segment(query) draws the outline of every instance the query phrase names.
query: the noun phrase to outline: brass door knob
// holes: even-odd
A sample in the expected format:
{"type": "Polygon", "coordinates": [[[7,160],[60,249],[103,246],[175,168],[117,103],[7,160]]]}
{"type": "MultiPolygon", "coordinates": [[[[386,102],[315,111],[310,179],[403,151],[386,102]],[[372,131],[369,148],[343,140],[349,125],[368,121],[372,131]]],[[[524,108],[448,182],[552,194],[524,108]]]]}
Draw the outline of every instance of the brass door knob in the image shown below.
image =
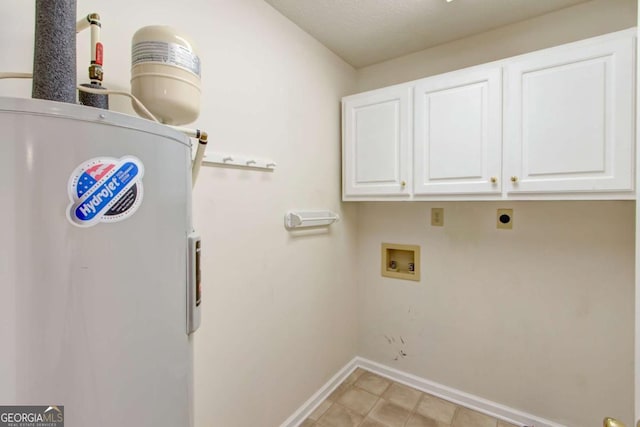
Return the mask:
{"type": "Polygon", "coordinates": [[[516,183],[518,181],[518,177],[516,176],[511,176],[511,182],[516,183]]]}
{"type": "Polygon", "coordinates": [[[620,421],[610,417],[606,417],[603,421],[603,426],[606,427],[625,427],[625,424],[620,421]]]}
{"type": "Polygon", "coordinates": [[[403,179],[403,181],[401,181],[401,185],[403,188],[406,187],[406,183],[403,179]]]}
{"type": "Polygon", "coordinates": [[[497,177],[491,177],[490,180],[491,183],[493,184],[497,183],[497,177]]]}

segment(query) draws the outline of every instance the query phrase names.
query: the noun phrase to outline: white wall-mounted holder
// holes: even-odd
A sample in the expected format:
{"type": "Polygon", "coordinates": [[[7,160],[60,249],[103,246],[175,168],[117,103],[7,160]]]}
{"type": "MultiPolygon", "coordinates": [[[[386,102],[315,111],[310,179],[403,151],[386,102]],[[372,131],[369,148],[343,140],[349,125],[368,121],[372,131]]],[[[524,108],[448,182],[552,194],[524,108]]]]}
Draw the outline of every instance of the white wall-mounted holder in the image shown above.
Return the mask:
{"type": "Polygon", "coordinates": [[[206,152],[202,162],[205,166],[234,168],[249,169],[265,171],[273,171],[277,165],[274,161],[266,159],[260,159],[241,155],[220,153],[206,152]]]}
{"type": "Polygon", "coordinates": [[[312,227],[328,226],[339,220],[338,214],[327,210],[319,210],[317,211],[289,211],[285,216],[285,227],[288,229],[292,229],[312,227]]]}

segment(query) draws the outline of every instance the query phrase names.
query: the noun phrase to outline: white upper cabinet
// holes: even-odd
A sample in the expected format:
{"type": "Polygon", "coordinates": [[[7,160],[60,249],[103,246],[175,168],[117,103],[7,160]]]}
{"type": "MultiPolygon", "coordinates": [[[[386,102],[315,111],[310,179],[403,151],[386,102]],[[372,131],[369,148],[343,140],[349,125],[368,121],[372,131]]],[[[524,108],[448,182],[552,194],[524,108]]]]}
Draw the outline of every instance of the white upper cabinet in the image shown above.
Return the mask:
{"type": "Polygon", "coordinates": [[[486,200],[635,199],[635,28],[461,70],[343,98],[343,200],[486,200]]]}
{"type": "Polygon", "coordinates": [[[505,64],[506,87],[505,124],[505,173],[507,193],[582,192],[624,191],[633,189],[634,141],[634,38],[628,35],[624,37],[603,37],[534,53],[517,58],[505,64]]]}
{"type": "Polygon", "coordinates": [[[375,91],[349,97],[343,99],[343,187],[345,199],[349,196],[408,196],[409,136],[409,105],[411,88],[407,86],[395,86],[375,91]]]}
{"type": "Polygon", "coordinates": [[[501,116],[502,112],[501,67],[494,67],[460,71],[437,76],[418,81],[415,86],[414,101],[414,195],[501,193],[501,116]]]}

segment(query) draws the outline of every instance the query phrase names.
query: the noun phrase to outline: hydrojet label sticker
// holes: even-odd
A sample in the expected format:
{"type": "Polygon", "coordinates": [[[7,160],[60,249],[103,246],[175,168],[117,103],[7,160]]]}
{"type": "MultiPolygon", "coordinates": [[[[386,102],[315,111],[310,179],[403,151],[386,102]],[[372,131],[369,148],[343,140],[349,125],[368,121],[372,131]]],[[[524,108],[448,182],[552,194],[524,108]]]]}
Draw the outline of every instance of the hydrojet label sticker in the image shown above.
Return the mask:
{"type": "Polygon", "coordinates": [[[81,227],[87,227],[95,225],[101,222],[119,222],[133,215],[141,204],[143,196],[142,178],[144,173],[144,166],[140,160],[132,156],[125,156],[120,159],[105,157],[88,160],[76,168],[69,179],[68,191],[71,202],[67,210],[67,216],[72,224],[81,227]]]}

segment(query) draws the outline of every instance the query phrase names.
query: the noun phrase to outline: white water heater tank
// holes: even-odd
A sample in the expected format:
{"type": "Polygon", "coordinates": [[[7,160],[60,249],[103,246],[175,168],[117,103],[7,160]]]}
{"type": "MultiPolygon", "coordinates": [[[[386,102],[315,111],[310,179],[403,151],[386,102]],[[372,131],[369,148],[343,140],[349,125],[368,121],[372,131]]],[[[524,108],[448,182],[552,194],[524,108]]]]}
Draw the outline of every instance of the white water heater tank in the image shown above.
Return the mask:
{"type": "MultiPolygon", "coordinates": [[[[201,66],[200,59],[191,40],[172,27],[156,25],[141,28],[134,34],[132,42],[132,61],[131,80],[132,92],[145,106],[152,113],[163,123],[173,125],[183,125],[195,121],[199,115],[201,91],[201,66]]],[[[143,114],[134,103],[133,107],[138,114],[143,114]]]]}

